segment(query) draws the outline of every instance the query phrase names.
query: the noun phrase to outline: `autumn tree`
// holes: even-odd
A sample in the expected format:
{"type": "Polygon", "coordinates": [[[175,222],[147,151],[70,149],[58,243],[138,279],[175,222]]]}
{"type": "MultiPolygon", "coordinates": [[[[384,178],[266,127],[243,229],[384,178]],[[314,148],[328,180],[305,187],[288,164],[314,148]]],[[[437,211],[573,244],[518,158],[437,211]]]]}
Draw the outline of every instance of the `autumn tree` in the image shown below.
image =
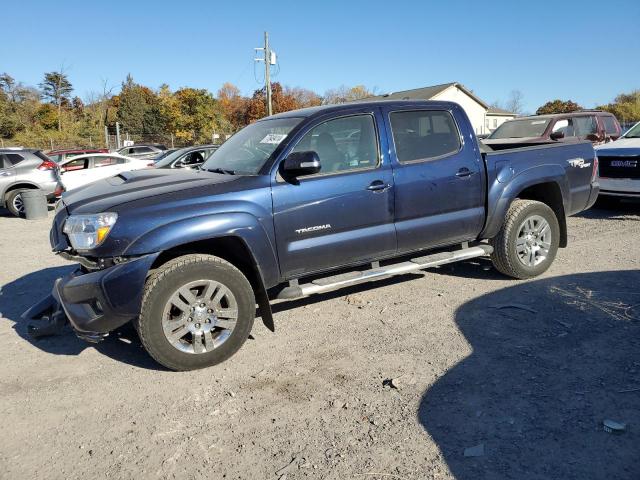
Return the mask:
{"type": "Polygon", "coordinates": [[[123,129],[129,132],[139,134],[156,134],[164,132],[166,128],[167,121],[162,112],[162,107],[155,92],[149,88],[135,83],[130,74],[123,83],[121,92],[118,96],[117,120],[121,123],[123,129]]]}
{"type": "Polygon", "coordinates": [[[242,96],[238,87],[228,82],[227,82],[217,91],[217,98],[223,113],[225,117],[234,131],[239,129],[245,126],[246,113],[249,107],[249,99],[242,96]]]}
{"type": "Polygon", "coordinates": [[[344,85],[337,88],[326,91],[323,100],[323,104],[339,104],[362,99],[370,97],[374,95],[373,91],[371,91],[363,85],[357,85],[353,87],[348,87],[344,85]]]}
{"type": "Polygon", "coordinates": [[[634,123],[640,121],[640,90],[631,91],[633,92],[618,95],[612,103],[600,106],[598,108],[609,112],[613,114],[623,123],[634,123]]]}
{"type": "MultiPolygon", "coordinates": [[[[252,96],[249,100],[245,117],[245,125],[267,116],[266,101],[266,96],[265,87],[255,90],[252,96]]],[[[285,92],[281,84],[277,82],[273,82],[271,87],[272,93],[272,109],[274,114],[299,108],[295,98],[285,92]]]]}
{"type": "Polygon", "coordinates": [[[221,107],[211,93],[204,89],[183,88],[175,92],[174,96],[177,102],[178,116],[176,120],[176,137],[186,142],[199,143],[206,143],[211,141],[213,133],[218,132],[227,131],[229,126],[224,117],[221,107]]]}
{"type": "Polygon", "coordinates": [[[544,105],[537,109],[536,113],[537,115],[574,112],[582,109],[582,107],[576,103],[570,100],[564,101],[557,99],[556,100],[550,101],[544,104],[544,105]]]}
{"type": "Polygon", "coordinates": [[[287,96],[292,98],[298,106],[297,108],[304,108],[309,107],[318,106],[322,104],[322,98],[317,94],[311,90],[298,87],[285,87],[283,93],[287,96]]]}
{"type": "Polygon", "coordinates": [[[43,82],[39,85],[41,89],[43,97],[48,100],[57,107],[57,113],[58,117],[57,122],[59,131],[63,130],[62,129],[61,117],[62,119],[61,111],[64,104],[69,102],[71,93],[73,89],[72,85],[62,68],[61,71],[45,73],[43,82]]]}

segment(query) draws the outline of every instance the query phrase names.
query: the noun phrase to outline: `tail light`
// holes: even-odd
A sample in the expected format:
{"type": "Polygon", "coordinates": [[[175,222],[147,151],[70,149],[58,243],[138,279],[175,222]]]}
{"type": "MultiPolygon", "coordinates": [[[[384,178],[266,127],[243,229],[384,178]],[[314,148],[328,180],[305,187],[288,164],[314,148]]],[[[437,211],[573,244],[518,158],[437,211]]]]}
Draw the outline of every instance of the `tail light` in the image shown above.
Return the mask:
{"type": "Polygon", "coordinates": [[[54,194],[56,198],[61,196],[64,191],[64,187],[60,184],[58,184],[55,189],[54,194]]]}
{"type": "Polygon", "coordinates": [[[155,165],[154,162],[149,162],[151,163],[147,163],[147,167],[153,167],[155,165]]]}
{"type": "Polygon", "coordinates": [[[598,179],[599,162],[597,155],[597,154],[594,155],[593,164],[593,168],[592,173],[591,182],[595,182],[598,179]]]}
{"type": "Polygon", "coordinates": [[[58,167],[56,163],[52,161],[48,160],[44,160],[41,165],[37,167],[37,169],[43,171],[52,170],[56,170],[58,167]]]}

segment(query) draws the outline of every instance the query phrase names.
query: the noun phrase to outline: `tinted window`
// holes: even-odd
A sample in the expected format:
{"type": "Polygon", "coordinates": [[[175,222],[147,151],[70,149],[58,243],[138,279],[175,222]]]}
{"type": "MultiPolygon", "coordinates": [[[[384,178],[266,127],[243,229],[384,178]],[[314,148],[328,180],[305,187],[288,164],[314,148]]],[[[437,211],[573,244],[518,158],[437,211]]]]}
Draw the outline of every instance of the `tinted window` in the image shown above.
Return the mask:
{"type": "Polygon", "coordinates": [[[94,158],[94,168],[108,166],[117,164],[117,160],[115,158],[109,157],[98,157],[94,158]]]}
{"type": "Polygon", "coordinates": [[[149,147],[138,147],[135,149],[131,149],[136,153],[147,153],[155,151],[153,150],[149,147]]]}
{"type": "Polygon", "coordinates": [[[456,152],[460,149],[460,137],[454,121],[450,113],[443,111],[410,111],[406,112],[393,112],[390,117],[397,158],[401,163],[438,157],[456,152]]]}
{"type": "Polygon", "coordinates": [[[12,166],[16,165],[25,159],[25,158],[18,154],[10,153],[6,153],[5,155],[6,161],[7,159],[8,166],[12,166]]]}
{"type": "Polygon", "coordinates": [[[190,166],[202,164],[205,160],[205,150],[199,150],[190,152],[183,157],[179,162],[183,165],[190,166]]]}
{"type": "Polygon", "coordinates": [[[556,121],[552,129],[552,133],[560,132],[564,133],[564,137],[575,137],[576,135],[573,120],[573,118],[566,119],[561,119],[556,121]]]}
{"type": "Polygon", "coordinates": [[[587,116],[583,117],[574,117],[574,124],[576,132],[576,136],[585,138],[588,135],[597,133],[597,125],[595,117],[591,116],[587,116]]]}
{"type": "Polygon", "coordinates": [[[600,118],[602,118],[604,125],[606,134],[616,135],[618,134],[618,130],[617,128],[616,121],[613,117],[609,116],[604,116],[600,118]]]}
{"type": "Polygon", "coordinates": [[[491,134],[489,138],[494,139],[515,138],[534,137],[538,137],[542,136],[548,126],[549,120],[532,118],[534,119],[513,120],[504,122],[501,126],[491,134]]]}
{"type": "Polygon", "coordinates": [[[76,160],[72,160],[68,162],[62,167],[65,172],[68,171],[73,171],[85,169],[87,168],[88,160],[86,159],[78,159],[76,160]]]}
{"type": "Polygon", "coordinates": [[[315,151],[320,159],[321,173],[327,173],[374,167],[378,162],[378,154],[376,132],[372,115],[357,115],[330,120],[321,124],[308,131],[291,152],[315,151]]]}

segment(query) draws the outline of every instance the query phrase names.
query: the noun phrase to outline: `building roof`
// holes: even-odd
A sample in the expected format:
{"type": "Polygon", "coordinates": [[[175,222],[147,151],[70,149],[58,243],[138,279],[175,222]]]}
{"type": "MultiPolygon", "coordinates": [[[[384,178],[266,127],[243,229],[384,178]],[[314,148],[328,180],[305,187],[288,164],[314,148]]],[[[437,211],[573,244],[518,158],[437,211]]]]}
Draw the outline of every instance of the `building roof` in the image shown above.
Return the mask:
{"type": "Polygon", "coordinates": [[[491,106],[490,106],[487,111],[487,115],[498,115],[513,116],[517,116],[517,114],[508,111],[503,109],[491,106]]]}
{"type": "Polygon", "coordinates": [[[429,86],[420,88],[389,93],[381,95],[365,98],[364,101],[377,100],[429,100],[453,86],[458,88],[479,103],[485,108],[489,108],[489,106],[472,92],[460,83],[456,82],[447,83],[433,86],[429,86]]]}

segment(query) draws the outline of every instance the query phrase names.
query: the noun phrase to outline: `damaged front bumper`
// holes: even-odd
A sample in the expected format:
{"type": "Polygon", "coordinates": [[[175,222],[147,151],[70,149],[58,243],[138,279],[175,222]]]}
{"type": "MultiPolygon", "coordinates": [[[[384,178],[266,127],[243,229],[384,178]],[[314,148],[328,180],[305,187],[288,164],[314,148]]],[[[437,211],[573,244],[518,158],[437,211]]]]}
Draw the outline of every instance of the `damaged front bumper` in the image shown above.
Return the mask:
{"type": "Polygon", "coordinates": [[[100,270],[90,271],[80,268],[55,281],[51,294],[26,311],[22,316],[25,320],[30,321],[29,332],[32,336],[37,337],[58,333],[68,321],[79,337],[90,342],[97,342],[107,336],[109,332],[121,326],[139,315],[145,282],[150,268],[159,253],[154,253],[130,259],[100,270]]]}

